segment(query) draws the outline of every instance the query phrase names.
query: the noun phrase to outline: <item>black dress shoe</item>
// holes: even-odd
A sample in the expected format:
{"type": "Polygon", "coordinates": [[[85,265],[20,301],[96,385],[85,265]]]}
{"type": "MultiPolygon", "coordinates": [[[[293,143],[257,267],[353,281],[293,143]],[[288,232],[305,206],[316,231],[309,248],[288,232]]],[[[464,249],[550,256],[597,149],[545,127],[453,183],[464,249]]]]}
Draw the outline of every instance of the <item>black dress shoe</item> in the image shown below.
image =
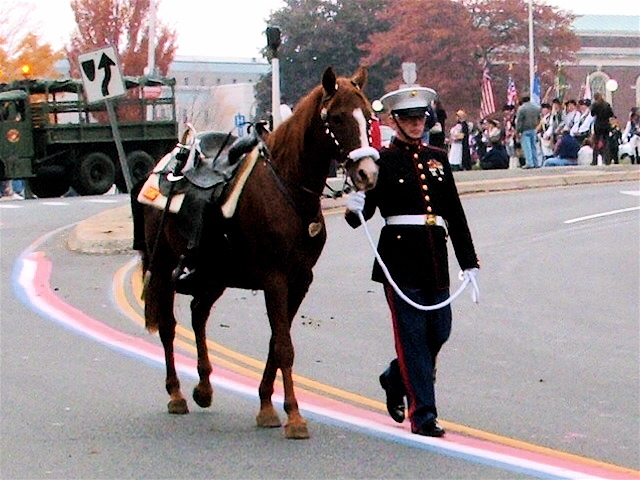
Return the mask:
{"type": "Polygon", "coordinates": [[[428,421],[417,429],[412,429],[412,433],[424,436],[435,437],[441,437],[445,435],[445,430],[439,426],[436,420],[428,421]]]}
{"type": "Polygon", "coordinates": [[[405,406],[403,397],[389,390],[386,378],[383,373],[379,378],[380,384],[385,391],[386,395],[386,405],[388,413],[395,422],[402,423],[405,419],[405,406]]]}

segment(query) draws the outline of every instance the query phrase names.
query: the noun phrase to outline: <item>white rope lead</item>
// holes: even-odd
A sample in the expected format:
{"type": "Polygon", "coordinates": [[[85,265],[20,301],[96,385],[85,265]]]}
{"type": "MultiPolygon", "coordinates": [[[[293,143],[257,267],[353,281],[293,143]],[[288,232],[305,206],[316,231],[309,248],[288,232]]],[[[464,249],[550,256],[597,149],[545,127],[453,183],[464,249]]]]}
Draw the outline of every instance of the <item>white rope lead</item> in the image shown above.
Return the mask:
{"type": "Polygon", "coordinates": [[[469,284],[473,286],[472,295],[472,299],[474,303],[479,303],[479,288],[476,280],[473,275],[465,275],[464,272],[460,272],[459,277],[462,282],[459,288],[447,299],[435,305],[422,305],[415,302],[405,295],[391,277],[390,272],[381,258],[370,233],[363,215],[361,211],[356,211],[357,215],[361,222],[370,245],[378,262],[388,281],[400,298],[415,308],[424,311],[430,311],[439,309],[448,305],[460,295],[469,284]]]}

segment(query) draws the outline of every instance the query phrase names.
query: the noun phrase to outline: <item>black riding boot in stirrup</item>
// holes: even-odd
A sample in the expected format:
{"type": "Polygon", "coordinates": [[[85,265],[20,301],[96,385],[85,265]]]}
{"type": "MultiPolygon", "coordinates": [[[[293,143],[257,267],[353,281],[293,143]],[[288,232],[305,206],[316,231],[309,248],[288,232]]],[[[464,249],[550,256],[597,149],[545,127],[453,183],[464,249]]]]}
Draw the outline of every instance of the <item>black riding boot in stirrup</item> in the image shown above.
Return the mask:
{"type": "Polygon", "coordinates": [[[192,251],[186,255],[182,255],[177,266],[172,273],[172,279],[175,291],[178,293],[188,295],[193,295],[201,286],[198,278],[197,269],[193,265],[194,256],[192,251]]]}

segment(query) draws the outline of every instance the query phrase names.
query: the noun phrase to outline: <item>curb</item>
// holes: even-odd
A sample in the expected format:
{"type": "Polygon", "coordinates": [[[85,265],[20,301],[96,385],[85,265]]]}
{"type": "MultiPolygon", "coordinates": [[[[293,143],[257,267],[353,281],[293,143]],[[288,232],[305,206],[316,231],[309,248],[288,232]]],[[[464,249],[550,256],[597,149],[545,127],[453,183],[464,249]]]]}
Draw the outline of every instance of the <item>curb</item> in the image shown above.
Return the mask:
{"type": "Polygon", "coordinates": [[[616,171],[612,172],[594,171],[576,171],[578,172],[567,171],[559,175],[541,175],[529,176],[521,178],[510,178],[470,181],[462,181],[456,184],[460,195],[478,193],[501,192],[507,191],[539,188],[547,188],[591,184],[632,181],[640,181],[640,170],[634,170],[632,171],[616,171]]]}
{"type": "MultiPolygon", "coordinates": [[[[540,174],[536,171],[494,171],[496,175],[513,175],[509,177],[472,180],[467,177],[475,172],[460,172],[468,175],[456,175],[456,184],[460,195],[464,195],[532,189],[561,187],[577,185],[619,182],[640,181],[640,168],[610,171],[605,171],[601,169],[591,170],[556,167],[548,174],[540,174]]],[[[132,252],[133,226],[130,206],[126,204],[100,213],[81,222],[72,229],[67,242],[68,248],[73,251],[88,254],[128,254],[132,252]]],[[[338,198],[323,198],[320,203],[323,211],[330,211],[344,208],[346,201],[346,195],[338,198]]],[[[330,179],[328,184],[342,185],[344,179],[330,179]]]]}
{"type": "Polygon", "coordinates": [[[123,254],[132,252],[133,232],[133,221],[129,204],[107,210],[78,223],[72,230],[67,241],[68,248],[73,251],[88,254],[123,254]]]}

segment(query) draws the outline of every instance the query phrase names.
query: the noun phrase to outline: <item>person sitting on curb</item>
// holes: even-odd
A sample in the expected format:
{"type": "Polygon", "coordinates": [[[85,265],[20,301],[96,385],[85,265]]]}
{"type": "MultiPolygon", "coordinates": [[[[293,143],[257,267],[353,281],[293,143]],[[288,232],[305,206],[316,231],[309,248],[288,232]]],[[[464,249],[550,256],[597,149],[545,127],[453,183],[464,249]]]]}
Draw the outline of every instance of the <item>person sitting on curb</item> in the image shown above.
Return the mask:
{"type": "Polygon", "coordinates": [[[580,145],[576,138],[572,136],[566,126],[562,131],[562,135],[556,144],[554,151],[554,156],[544,161],[543,167],[564,166],[570,166],[577,165],[578,161],[578,153],[580,149],[580,145]]]}

